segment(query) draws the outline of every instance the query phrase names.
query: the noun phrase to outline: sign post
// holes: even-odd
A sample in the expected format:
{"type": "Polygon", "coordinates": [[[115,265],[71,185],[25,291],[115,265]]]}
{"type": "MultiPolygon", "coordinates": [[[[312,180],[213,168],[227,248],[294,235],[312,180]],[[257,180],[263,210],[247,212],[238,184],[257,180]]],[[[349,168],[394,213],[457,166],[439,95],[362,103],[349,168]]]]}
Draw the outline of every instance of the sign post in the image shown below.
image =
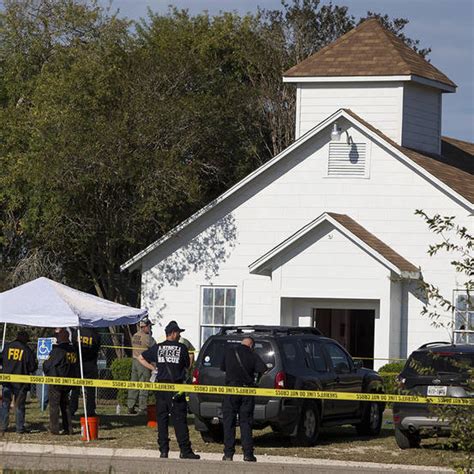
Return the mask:
{"type": "MultiPolygon", "coordinates": [[[[44,360],[48,359],[50,352],[51,354],[54,338],[39,338],[37,345],[37,357],[38,361],[42,364],[44,360]]],[[[41,386],[41,411],[44,411],[45,407],[45,386],[43,383],[41,386]]]]}

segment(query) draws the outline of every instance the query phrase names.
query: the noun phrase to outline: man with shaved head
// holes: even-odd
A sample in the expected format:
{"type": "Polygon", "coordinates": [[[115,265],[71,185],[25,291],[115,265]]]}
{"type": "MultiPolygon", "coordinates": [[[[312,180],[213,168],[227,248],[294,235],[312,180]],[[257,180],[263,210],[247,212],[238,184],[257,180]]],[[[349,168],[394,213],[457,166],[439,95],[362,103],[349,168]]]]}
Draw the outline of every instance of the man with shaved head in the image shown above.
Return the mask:
{"type": "MultiPolygon", "coordinates": [[[[255,462],[252,432],[253,416],[255,401],[254,396],[225,395],[223,402],[224,453],[223,461],[232,461],[235,450],[236,421],[238,415],[241,434],[241,441],[245,462],[255,462]]],[[[226,373],[226,386],[252,387],[256,385],[256,375],[264,373],[267,369],[266,365],[254,351],[255,341],[251,336],[245,336],[238,346],[232,345],[227,349],[220,369],[226,373]]]]}

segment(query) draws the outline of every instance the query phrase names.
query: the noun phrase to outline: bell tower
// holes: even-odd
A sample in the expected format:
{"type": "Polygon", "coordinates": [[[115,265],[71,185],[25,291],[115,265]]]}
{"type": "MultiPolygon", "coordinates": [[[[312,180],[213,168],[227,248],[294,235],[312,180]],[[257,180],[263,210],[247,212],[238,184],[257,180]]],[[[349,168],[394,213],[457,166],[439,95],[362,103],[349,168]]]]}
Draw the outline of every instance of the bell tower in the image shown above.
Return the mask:
{"type": "Polygon", "coordinates": [[[377,19],[369,19],[305,60],[285,72],[282,80],[296,84],[296,139],[342,107],[350,109],[400,145],[429,153],[440,154],[441,138],[442,94],[456,91],[456,86],[449,78],[410,48],[398,37],[384,28],[377,19]]]}

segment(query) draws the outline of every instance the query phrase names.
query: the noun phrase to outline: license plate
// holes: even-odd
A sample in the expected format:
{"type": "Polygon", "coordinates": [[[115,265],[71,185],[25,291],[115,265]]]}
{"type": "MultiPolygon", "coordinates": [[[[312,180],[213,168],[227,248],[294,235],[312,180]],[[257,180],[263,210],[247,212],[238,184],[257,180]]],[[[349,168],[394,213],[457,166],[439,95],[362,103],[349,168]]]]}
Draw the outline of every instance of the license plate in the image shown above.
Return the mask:
{"type": "Polygon", "coordinates": [[[446,396],[447,394],[447,386],[428,386],[427,393],[428,396],[446,396]]]}

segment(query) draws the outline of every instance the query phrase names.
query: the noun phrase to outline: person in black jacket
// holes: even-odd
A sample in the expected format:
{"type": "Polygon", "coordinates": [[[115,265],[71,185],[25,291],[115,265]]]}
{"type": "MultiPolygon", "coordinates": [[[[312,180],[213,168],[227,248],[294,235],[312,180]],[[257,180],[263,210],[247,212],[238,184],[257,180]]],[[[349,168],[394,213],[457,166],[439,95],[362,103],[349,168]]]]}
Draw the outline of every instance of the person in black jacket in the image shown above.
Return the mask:
{"type": "MultiPolygon", "coordinates": [[[[84,378],[93,379],[98,379],[98,374],[97,361],[100,349],[100,335],[96,328],[81,328],[80,332],[82,356],[84,378]]],[[[96,416],[96,391],[94,387],[85,387],[87,416],[96,416]]],[[[74,387],[71,392],[70,408],[71,416],[74,416],[78,408],[79,395],[82,390],[81,387],[74,387]]],[[[77,336],[77,330],[73,330],[72,343],[78,353],[79,351],[77,336]]]]}
{"type": "MultiPolygon", "coordinates": [[[[151,371],[156,368],[156,382],[183,383],[190,365],[190,360],[187,347],[179,341],[182,330],[176,322],[172,321],[165,327],[166,340],[149,348],[139,356],[138,361],[151,371]]],[[[171,416],[180,451],[180,459],[200,459],[199,455],[195,454],[192,449],[187,422],[187,402],[184,393],[156,391],[156,409],[158,429],[158,443],[161,454],[159,458],[168,458],[169,446],[168,427],[171,416]]]]}
{"type": "MultiPolygon", "coordinates": [[[[16,338],[13,342],[6,344],[2,353],[3,367],[3,373],[8,374],[25,375],[29,375],[35,372],[38,366],[34,352],[27,346],[30,337],[26,331],[20,330],[17,334],[16,338]]],[[[2,393],[2,403],[0,421],[0,432],[6,431],[9,423],[9,412],[12,399],[14,396],[16,413],[16,433],[25,433],[25,408],[27,392],[30,390],[30,384],[4,383],[2,393]]]]}
{"type": "MultiPolygon", "coordinates": [[[[79,377],[79,362],[78,355],[74,347],[69,340],[69,332],[64,328],[60,328],[56,330],[56,336],[57,342],[53,347],[48,359],[43,363],[43,369],[46,376],[59,377],[79,377]]],[[[59,425],[59,411],[61,411],[62,425],[64,434],[72,434],[72,428],[70,411],[69,406],[69,394],[72,387],[61,385],[50,385],[49,394],[50,432],[55,435],[60,434],[59,425]]]]}
{"type": "MultiPolygon", "coordinates": [[[[254,396],[226,395],[223,400],[222,410],[224,435],[224,461],[232,461],[235,450],[236,420],[238,414],[240,423],[241,441],[245,462],[255,462],[254,449],[252,433],[253,416],[255,401],[254,396]]],[[[255,344],[253,338],[249,336],[244,338],[239,346],[233,345],[227,348],[220,369],[226,373],[225,382],[228,386],[250,387],[255,385],[256,374],[263,374],[267,369],[266,365],[253,349],[255,344]]]]}

